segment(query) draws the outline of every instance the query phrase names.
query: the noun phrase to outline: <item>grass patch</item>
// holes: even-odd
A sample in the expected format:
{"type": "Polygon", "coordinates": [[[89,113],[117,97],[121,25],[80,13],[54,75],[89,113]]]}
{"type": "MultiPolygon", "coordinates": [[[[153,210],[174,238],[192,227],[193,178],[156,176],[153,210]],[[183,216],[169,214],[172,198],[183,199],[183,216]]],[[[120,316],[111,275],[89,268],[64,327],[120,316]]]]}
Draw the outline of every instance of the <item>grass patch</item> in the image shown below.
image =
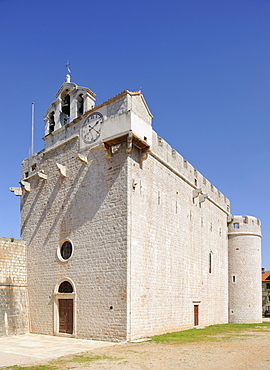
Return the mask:
{"type": "Polygon", "coordinates": [[[81,354],[83,355],[74,355],[70,361],[69,359],[69,362],[82,363],[86,362],[90,362],[104,360],[119,360],[119,358],[116,358],[104,355],[101,356],[97,355],[91,356],[81,354]]]}
{"type": "Polygon", "coordinates": [[[99,355],[77,354],[79,355],[74,355],[71,357],[62,357],[56,360],[51,361],[51,364],[42,365],[26,366],[18,366],[0,367],[0,369],[11,370],[52,370],[67,369],[71,369],[72,364],[77,363],[87,363],[95,361],[108,360],[112,361],[110,360],[116,361],[123,360],[120,358],[115,358],[108,356],[104,355],[100,356],[99,355]]]}
{"type": "Polygon", "coordinates": [[[270,330],[270,323],[263,322],[265,323],[249,324],[230,324],[214,325],[200,329],[193,329],[177,332],[169,333],[152,337],[152,341],[159,343],[161,342],[170,343],[182,343],[193,342],[210,341],[214,341],[229,340],[240,335],[247,334],[251,334],[255,332],[262,332],[270,330]]]}

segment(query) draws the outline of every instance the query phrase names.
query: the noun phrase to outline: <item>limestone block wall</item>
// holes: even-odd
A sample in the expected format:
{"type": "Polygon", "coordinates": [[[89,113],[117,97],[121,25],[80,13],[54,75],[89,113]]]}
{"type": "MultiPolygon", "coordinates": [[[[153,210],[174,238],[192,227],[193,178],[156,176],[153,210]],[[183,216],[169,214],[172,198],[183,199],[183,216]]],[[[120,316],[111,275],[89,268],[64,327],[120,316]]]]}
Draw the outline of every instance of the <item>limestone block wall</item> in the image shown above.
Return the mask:
{"type": "Polygon", "coordinates": [[[26,267],[26,246],[24,242],[20,240],[16,240],[8,238],[0,237],[0,336],[20,335],[28,332],[28,310],[26,284],[27,284],[26,267]]]}
{"type": "Polygon", "coordinates": [[[229,321],[235,323],[249,323],[262,321],[262,312],[261,299],[262,295],[261,272],[261,227],[260,220],[251,216],[233,216],[228,228],[229,248],[229,321]]]}
{"type": "Polygon", "coordinates": [[[163,140],[153,133],[153,141],[152,152],[144,162],[139,162],[139,153],[135,151],[129,161],[128,185],[129,199],[129,220],[128,231],[129,253],[129,280],[130,296],[128,302],[128,326],[129,340],[150,335],[194,327],[194,305],[199,306],[199,326],[228,322],[228,254],[227,231],[227,211],[230,205],[228,200],[163,140]],[[199,195],[193,198],[195,189],[201,189],[201,194],[209,194],[204,201],[199,202],[199,195]],[[209,255],[211,254],[211,272],[209,268],[209,255]]]}
{"type": "Polygon", "coordinates": [[[57,290],[61,281],[68,279],[74,283],[74,337],[101,340],[122,340],[126,338],[126,289],[127,257],[126,253],[127,235],[127,189],[126,184],[127,156],[123,147],[115,151],[113,160],[106,158],[103,149],[92,151],[88,149],[81,153],[88,159],[88,164],[78,159],[79,141],[76,137],[57,148],[41,152],[35,157],[25,160],[22,167],[22,177],[32,166],[32,160],[36,163],[34,170],[27,179],[31,186],[31,192],[24,191],[21,201],[21,224],[22,238],[29,243],[28,258],[28,269],[29,302],[32,333],[58,334],[57,323],[57,290]],[[66,263],[58,259],[57,250],[62,241],[68,239],[73,244],[73,255],[66,263]],[[61,175],[56,163],[66,167],[66,176],[61,175]],[[47,176],[47,180],[40,178],[37,173],[42,170],[47,176]]]}

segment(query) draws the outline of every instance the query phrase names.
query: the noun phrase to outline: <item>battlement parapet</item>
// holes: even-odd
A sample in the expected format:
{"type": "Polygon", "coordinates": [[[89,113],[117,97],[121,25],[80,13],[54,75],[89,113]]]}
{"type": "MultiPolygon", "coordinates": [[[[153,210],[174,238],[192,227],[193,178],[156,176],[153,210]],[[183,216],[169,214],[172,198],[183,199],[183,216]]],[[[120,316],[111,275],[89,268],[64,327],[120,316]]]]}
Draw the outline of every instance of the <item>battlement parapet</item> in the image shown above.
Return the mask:
{"type": "Polygon", "coordinates": [[[0,244],[1,246],[6,244],[7,247],[10,244],[8,243],[13,243],[19,245],[25,245],[26,243],[26,242],[20,239],[16,239],[12,237],[8,238],[10,237],[0,237],[0,244]]]}
{"type": "Polygon", "coordinates": [[[201,193],[207,195],[207,198],[212,200],[221,208],[228,214],[230,213],[230,202],[228,198],[224,195],[208,180],[186,160],[161,137],[159,137],[155,131],[153,131],[152,140],[151,153],[158,158],[165,164],[176,172],[187,182],[188,182],[193,189],[201,190],[201,193]]]}
{"type": "Polygon", "coordinates": [[[251,216],[246,216],[236,215],[234,216],[229,216],[228,219],[228,235],[253,235],[261,237],[261,223],[259,219],[255,217],[251,216]]]}

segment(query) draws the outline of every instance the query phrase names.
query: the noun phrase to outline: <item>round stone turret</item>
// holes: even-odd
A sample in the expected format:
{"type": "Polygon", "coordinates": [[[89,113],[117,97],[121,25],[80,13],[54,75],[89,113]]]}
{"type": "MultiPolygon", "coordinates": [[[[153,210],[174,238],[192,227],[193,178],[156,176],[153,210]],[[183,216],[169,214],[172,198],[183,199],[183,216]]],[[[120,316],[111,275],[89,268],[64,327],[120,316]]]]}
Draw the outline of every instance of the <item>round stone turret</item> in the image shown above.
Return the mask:
{"type": "Polygon", "coordinates": [[[228,221],[229,269],[229,322],[236,323],[253,323],[262,321],[262,313],[261,301],[262,297],[261,278],[261,224],[259,219],[251,216],[230,216],[228,221]]]}

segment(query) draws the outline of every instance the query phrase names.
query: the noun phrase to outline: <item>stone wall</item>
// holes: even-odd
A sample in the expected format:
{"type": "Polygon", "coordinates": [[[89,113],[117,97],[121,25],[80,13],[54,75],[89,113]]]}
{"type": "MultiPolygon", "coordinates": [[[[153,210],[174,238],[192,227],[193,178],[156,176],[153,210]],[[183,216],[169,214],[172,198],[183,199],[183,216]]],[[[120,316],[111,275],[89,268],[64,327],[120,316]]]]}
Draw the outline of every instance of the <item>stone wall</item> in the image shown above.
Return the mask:
{"type": "Polygon", "coordinates": [[[27,281],[26,274],[26,246],[23,241],[0,237],[0,336],[18,335],[28,333],[27,289],[26,286],[27,281]]]}
{"type": "Polygon", "coordinates": [[[129,177],[128,181],[129,201],[129,285],[131,293],[129,299],[129,340],[154,334],[185,329],[194,327],[194,306],[199,305],[199,326],[226,323],[228,319],[228,255],[227,232],[227,209],[229,209],[229,201],[199,173],[163,140],[153,133],[153,145],[151,154],[142,164],[139,160],[139,153],[134,150],[129,162],[129,177]],[[201,194],[209,193],[204,199],[198,196],[195,189],[201,189],[201,194]],[[211,272],[209,268],[209,255],[211,254],[211,272]]]}
{"type": "MultiPolygon", "coordinates": [[[[124,340],[126,336],[126,283],[127,259],[126,254],[127,234],[127,190],[126,186],[127,156],[123,147],[114,153],[114,159],[107,159],[102,149],[82,152],[88,159],[88,164],[78,159],[79,140],[75,138],[52,150],[44,151],[32,159],[36,164],[35,171],[27,179],[31,187],[30,193],[24,190],[21,199],[21,230],[23,239],[27,241],[31,247],[28,251],[28,279],[31,323],[31,333],[58,334],[58,285],[64,280],[72,281],[74,288],[74,307],[75,313],[73,335],[79,338],[111,340],[124,340]],[[59,259],[57,251],[61,242],[66,239],[71,240],[74,249],[72,257],[66,262],[59,259]],[[56,163],[66,166],[66,177],[61,175],[56,163]],[[43,170],[47,176],[46,180],[38,177],[37,172],[43,170]]],[[[23,162],[22,175],[31,165],[30,159],[23,162]]]]}
{"type": "Polygon", "coordinates": [[[63,279],[71,281],[74,287],[74,307],[76,312],[73,335],[82,338],[117,340],[132,339],[167,331],[194,327],[194,305],[199,305],[199,326],[228,322],[228,266],[227,215],[230,202],[197,171],[165,142],[153,132],[153,145],[151,153],[146,161],[140,162],[140,151],[134,147],[130,157],[125,153],[126,145],[122,143],[109,160],[102,149],[92,151],[86,150],[80,154],[87,156],[88,164],[78,160],[79,140],[75,136],[62,145],[42,152],[23,163],[22,177],[28,170],[31,192],[23,191],[21,202],[21,224],[22,236],[31,246],[28,252],[28,273],[31,325],[31,333],[58,334],[57,318],[57,288],[63,279]],[[72,258],[66,262],[60,261],[57,255],[57,250],[64,239],[72,241],[74,252],[72,258]],[[57,163],[66,166],[66,177],[60,173],[57,163]],[[209,273],[209,258],[211,252],[213,270],[209,273]],[[46,181],[36,174],[41,170],[47,177],[46,181]],[[35,164],[33,172],[29,171],[33,166],[32,160],[35,164]]]}

